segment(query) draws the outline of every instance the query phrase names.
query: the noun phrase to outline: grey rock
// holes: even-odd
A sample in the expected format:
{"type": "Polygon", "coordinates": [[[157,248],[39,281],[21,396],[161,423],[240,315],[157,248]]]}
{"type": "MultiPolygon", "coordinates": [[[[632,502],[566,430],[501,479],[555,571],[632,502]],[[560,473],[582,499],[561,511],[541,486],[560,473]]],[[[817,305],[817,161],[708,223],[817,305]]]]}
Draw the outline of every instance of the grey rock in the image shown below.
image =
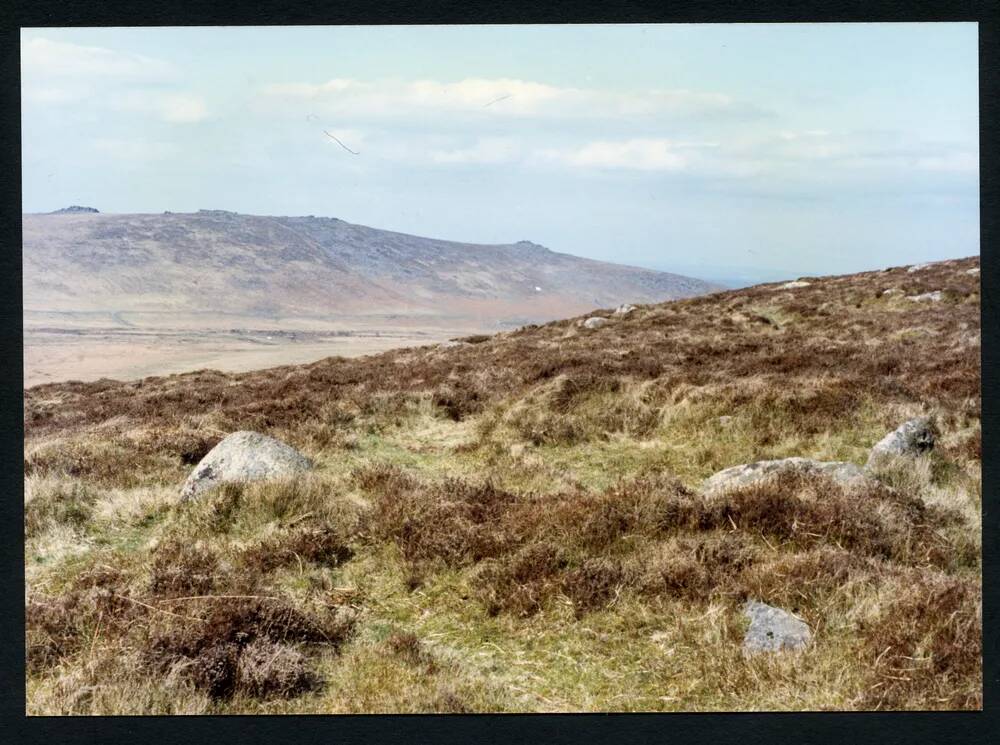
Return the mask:
{"type": "Polygon", "coordinates": [[[202,459],[189,476],[181,490],[181,501],[189,500],[224,482],[244,482],[266,480],[285,477],[311,469],[313,465],[311,461],[292,447],[272,437],[251,431],[238,431],[227,436],[202,459]]]}
{"type": "Polygon", "coordinates": [[[748,653],[791,651],[801,650],[809,644],[812,634],[807,624],[787,611],[756,601],[749,601],[744,608],[744,614],[751,621],[743,641],[743,650],[748,653]]]}
{"type": "Polygon", "coordinates": [[[979,267],[975,267],[969,269],[965,271],[965,274],[978,276],[980,273],[980,269],[979,267]]]}
{"type": "Polygon", "coordinates": [[[938,290],[908,297],[905,299],[915,302],[925,302],[923,301],[938,302],[944,298],[942,292],[938,290]]]}
{"type": "Polygon", "coordinates": [[[888,288],[881,293],[882,296],[900,295],[904,294],[902,290],[898,288],[888,288]]]}
{"type": "Polygon", "coordinates": [[[914,272],[921,271],[931,266],[931,263],[924,263],[910,266],[907,270],[908,273],[912,273],[914,272]]]}
{"type": "Polygon", "coordinates": [[[625,315],[637,309],[636,307],[630,304],[626,303],[625,304],[619,305],[614,312],[617,315],[625,315]]]}
{"type": "Polygon", "coordinates": [[[920,417],[909,420],[901,425],[895,430],[889,433],[872,448],[868,461],[867,466],[871,467],[884,459],[902,456],[907,457],[914,457],[928,452],[933,449],[936,439],[935,427],[928,417],[920,417]]]}
{"type": "Polygon", "coordinates": [[[826,462],[800,457],[791,457],[783,459],[761,461],[731,467],[718,472],[707,479],[703,485],[703,492],[714,493],[728,489],[745,486],[785,472],[796,472],[826,475],[836,482],[848,487],[863,485],[869,482],[869,478],[859,466],[848,462],[826,462]]]}
{"type": "Polygon", "coordinates": [[[584,327],[590,329],[596,329],[601,327],[608,323],[608,319],[601,317],[592,317],[585,320],[583,324],[584,327]]]}
{"type": "Polygon", "coordinates": [[[812,284],[807,281],[797,280],[795,281],[791,281],[780,285],[780,289],[792,289],[808,287],[812,284]]]}

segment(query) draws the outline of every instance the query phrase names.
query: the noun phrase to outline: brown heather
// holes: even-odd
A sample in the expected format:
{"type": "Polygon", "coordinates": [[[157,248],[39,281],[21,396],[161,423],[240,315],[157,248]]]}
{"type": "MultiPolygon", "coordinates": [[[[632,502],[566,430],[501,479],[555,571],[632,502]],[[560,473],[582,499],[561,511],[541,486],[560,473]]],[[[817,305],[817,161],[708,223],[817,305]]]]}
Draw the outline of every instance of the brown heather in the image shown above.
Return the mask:
{"type": "Polygon", "coordinates": [[[584,330],[575,319],[434,347],[238,374],[205,371],[139,381],[47,384],[25,391],[28,710],[40,714],[817,709],[974,709],[982,706],[981,628],[979,286],[968,258],[910,273],[901,268],[844,277],[810,278],[811,286],[792,290],[763,286],[637,309],[597,330],[584,330]],[[864,464],[870,446],[907,417],[932,415],[942,435],[932,455],[880,467],[878,485],[847,489],[821,477],[788,474],[712,496],[700,494],[700,481],[718,469],[753,460],[796,455],[864,464]],[[193,504],[175,503],[185,474],[223,435],[237,429],[256,429],[293,442],[317,462],[317,471],[293,481],[222,486],[193,504]],[[802,654],[748,659],[740,653],[743,602],[752,598],[786,608],[810,623],[815,642],[802,654]],[[944,300],[928,304],[881,294],[889,287],[911,295],[942,289],[944,300]]]}

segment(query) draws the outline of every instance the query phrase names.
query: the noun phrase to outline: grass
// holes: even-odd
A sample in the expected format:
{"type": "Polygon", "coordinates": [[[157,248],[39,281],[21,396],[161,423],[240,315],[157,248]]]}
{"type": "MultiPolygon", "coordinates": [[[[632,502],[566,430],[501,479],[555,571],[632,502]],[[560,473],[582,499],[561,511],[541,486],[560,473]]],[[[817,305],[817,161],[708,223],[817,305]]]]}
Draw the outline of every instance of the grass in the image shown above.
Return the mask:
{"type": "Polygon", "coordinates": [[[25,535],[29,714],[904,709],[981,708],[981,457],[978,286],[965,260],[926,268],[817,279],[795,292],[764,286],[638,309],[593,332],[570,320],[479,339],[465,347],[412,349],[237,375],[206,371],[133,382],[53,383],[25,391],[25,535]],[[864,464],[870,446],[907,417],[932,415],[942,434],[930,456],[880,464],[875,485],[849,490],[818,477],[788,476],[710,496],[699,493],[702,479],[731,464],[796,455],[864,464]],[[294,480],[220,487],[194,503],[179,504],[176,493],[192,465],[229,430],[262,430],[301,447],[318,469],[294,480]],[[741,604],[750,597],[788,609],[809,623],[815,639],[801,654],[743,656],[741,604]],[[945,289],[941,303],[913,303],[880,293],[890,286],[910,294],[945,289]]]}

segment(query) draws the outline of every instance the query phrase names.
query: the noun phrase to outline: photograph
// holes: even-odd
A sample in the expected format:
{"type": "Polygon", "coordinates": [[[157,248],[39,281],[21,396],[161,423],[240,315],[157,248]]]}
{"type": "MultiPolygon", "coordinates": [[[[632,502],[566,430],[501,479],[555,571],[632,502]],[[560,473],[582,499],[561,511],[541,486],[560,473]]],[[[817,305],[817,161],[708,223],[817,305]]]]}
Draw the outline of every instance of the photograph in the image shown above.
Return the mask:
{"type": "Polygon", "coordinates": [[[980,209],[980,24],[942,22],[452,24],[448,25],[63,25],[20,27],[20,230],[23,409],[24,712],[25,716],[982,711],[984,674],[980,209]]]}

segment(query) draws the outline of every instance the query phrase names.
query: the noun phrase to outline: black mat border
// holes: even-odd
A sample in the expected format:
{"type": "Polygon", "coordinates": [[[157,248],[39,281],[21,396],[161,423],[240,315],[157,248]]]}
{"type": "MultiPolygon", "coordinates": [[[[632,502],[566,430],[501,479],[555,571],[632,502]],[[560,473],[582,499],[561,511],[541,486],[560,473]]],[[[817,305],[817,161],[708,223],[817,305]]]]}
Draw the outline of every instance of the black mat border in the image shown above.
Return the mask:
{"type": "Polygon", "coordinates": [[[952,743],[1000,741],[998,647],[998,485],[1000,474],[1000,377],[997,302],[1000,274],[995,245],[999,234],[997,133],[1000,120],[1000,2],[807,1],[801,2],[527,2],[523,0],[447,2],[280,2],[261,0],[252,3],[163,0],[152,2],[41,0],[0,5],[0,238],[0,403],[2,407],[0,500],[0,742],[58,744],[150,741],[162,745],[220,742],[371,742],[378,743],[443,742],[520,743],[524,742],[631,743],[702,740],[713,743],[815,742],[952,743]],[[23,586],[23,436],[20,242],[21,234],[19,35],[20,27],[250,25],[673,22],[875,22],[880,21],[977,21],[980,25],[981,229],[983,342],[984,612],[985,697],[983,713],[882,713],[501,715],[29,718],[24,716],[23,586]]]}

